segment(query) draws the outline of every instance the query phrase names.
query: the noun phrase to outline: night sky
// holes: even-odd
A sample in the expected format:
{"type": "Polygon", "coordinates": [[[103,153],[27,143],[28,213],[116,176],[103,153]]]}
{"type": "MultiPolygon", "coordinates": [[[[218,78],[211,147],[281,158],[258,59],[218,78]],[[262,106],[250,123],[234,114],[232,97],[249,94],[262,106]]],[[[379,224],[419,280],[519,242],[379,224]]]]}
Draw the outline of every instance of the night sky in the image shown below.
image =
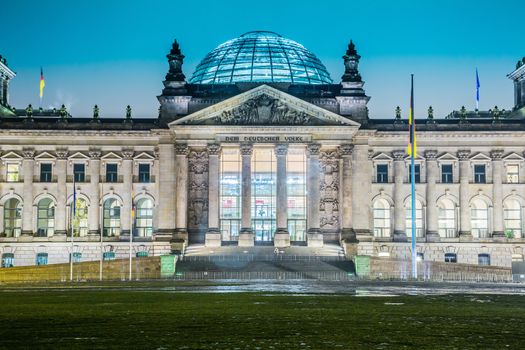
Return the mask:
{"type": "Polygon", "coordinates": [[[183,68],[188,80],[199,62],[208,52],[223,42],[253,30],[270,30],[303,44],[325,64],[335,83],[339,83],[343,70],[342,56],[350,39],[353,39],[362,58],[360,68],[367,94],[372,97],[369,106],[371,118],[392,118],[396,104],[402,106],[404,118],[408,110],[410,73],[415,73],[415,101],[416,117],[425,117],[429,104],[434,107],[436,117],[442,117],[463,105],[472,110],[475,105],[475,68],[479,70],[481,89],[480,109],[489,109],[495,105],[506,110],[513,107],[513,84],[505,75],[514,70],[516,61],[525,55],[525,39],[523,33],[523,17],[525,1],[446,0],[434,1],[320,1],[152,1],[23,1],[2,1],[0,52],[17,75],[11,83],[11,105],[23,109],[30,103],[38,107],[40,67],[43,66],[46,83],[43,107],[68,106],[75,117],[90,117],[93,104],[100,105],[102,117],[124,116],[127,103],[133,107],[135,117],[156,117],[158,106],[156,96],[160,94],[168,65],[165,57],[174,38],[178,39],[186,59],[183,68]]]}

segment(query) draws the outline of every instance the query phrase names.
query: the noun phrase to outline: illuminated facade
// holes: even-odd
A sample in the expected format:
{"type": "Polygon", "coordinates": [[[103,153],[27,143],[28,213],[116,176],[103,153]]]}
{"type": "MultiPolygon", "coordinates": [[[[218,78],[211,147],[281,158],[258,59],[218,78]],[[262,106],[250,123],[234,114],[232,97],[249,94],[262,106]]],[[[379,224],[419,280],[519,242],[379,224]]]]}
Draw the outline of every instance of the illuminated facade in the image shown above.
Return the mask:
{"type": "MultiPolygon", "coordinates": [[[[127,257],[129,236],[133,235],[133,252],[137,257],[183,251],[189,245],[204,245],[218,249],[229,244],[244,247],[271,245],[284,249],[292,245],[306,245],[320,249],[327,243],[342,245],[348,252],[403,258],[410,256],[410,183],[406,151],[407,125],[398,110],[392,118],[369,118],[364,84],[358,69],[360,57],[351,41],[343,58],[345,70],[340,82],[334,84],[322,63],[302,45],[271,32],[250,32],[217,47],[203,59],[188,82],[182,70],[183,56],[176,41],[168,55],[169,68],[160,97],[160,115],[141,119],[133,118],[131,108],[126,109],[126,118],[101,118],[96,106],[91,117],[72,117],[64,107],[57,110],[15,109],[9,106],[6,83],[15,76],[3,60],[0,64],[2,93],[0,116],[0,252],[3,266],[67,262],[70,256],[79,261],[127,257]],[[77,195],[77,216],[72,220],[73,185],[77,195]],[[72,230],[76,238],[73,249],[70,242],[72,230]]],[[[418,118],[418,156],[416,160],[416,237],[419,256],[428,260],[509,266],[512,259],[523,259],[525,199],[524,61],[508,77],[514,81],[516,104],[512,110],[468,111],[463,108],[444,118],[434,118],[431,108],[426,118],[418,118]]]]}

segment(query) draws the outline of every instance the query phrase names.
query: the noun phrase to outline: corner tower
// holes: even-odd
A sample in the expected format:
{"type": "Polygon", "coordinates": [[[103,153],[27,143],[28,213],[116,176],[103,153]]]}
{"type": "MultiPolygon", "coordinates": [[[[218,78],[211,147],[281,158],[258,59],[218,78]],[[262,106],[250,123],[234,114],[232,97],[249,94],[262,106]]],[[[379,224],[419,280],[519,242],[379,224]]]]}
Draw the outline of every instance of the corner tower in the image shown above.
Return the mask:
{"type": "Polygon", "coordinates": [[[515,101],[514,110],[518,110],[525,107],[525,56],[523,59],[518,61],[516,65],[516,69],[512,73],[508,74],[509,79],[513,80],[514,84],[514,99],[515,101]]]}
{"type": "Polygon", "coordinates": [[[15,77],[16,74],[9,68],[7,64],[7,60],[0,55],[0,108],[0,113],[7,113],[9,110],[9,83],[11,79],[15,77]]]}

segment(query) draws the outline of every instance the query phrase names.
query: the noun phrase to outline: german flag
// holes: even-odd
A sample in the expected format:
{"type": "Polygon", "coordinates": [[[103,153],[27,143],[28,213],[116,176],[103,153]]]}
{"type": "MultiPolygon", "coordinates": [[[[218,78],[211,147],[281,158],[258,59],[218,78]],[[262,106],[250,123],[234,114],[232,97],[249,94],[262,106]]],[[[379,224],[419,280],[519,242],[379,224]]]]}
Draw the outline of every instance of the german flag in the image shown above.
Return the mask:
{"type": "Polygon", "coordinates": [[[43,72],[42,66],[41,68],[40,83],[40,92],[39,97],[40,95],[40,100],[42,100],[44,91],[45,83],[43,72]]]}
{"type": "Polygon", "coordinates": [[[409,125],[409,142],[407,148],[407,152],[409,156],[413,156],[415,158],[417,154],[416,131],[415,133],[416,125],[415,127],[414,106],[414,98],[413,77],[413,73],[411,76],[411,91],[410,102],[409,121],[408,119],[409,125]],[[411,153],[413,149],[413,154],[411,153]]]}

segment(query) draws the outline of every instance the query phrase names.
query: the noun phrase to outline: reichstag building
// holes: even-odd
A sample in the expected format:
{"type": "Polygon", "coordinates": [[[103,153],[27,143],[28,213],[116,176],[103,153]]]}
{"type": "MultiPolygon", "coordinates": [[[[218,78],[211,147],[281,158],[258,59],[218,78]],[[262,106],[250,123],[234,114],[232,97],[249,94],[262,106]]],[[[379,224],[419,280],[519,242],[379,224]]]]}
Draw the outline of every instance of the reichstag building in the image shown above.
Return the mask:
{"type": "MultiPolygon", "coordinates": [[[[361,57],[351,41],[342,59],[345,75],[334,81],[320,59],[300,44],[273,32],[253,31],[226,42],[209,52],[189,79],[182,72],[184,56],[176,40],[167,56],[169,67],[159,99],[160,108],[148,118],[134,118],[131,107],[123,109],[123,118],[104,118],[95,105],[91,116],[72,116],[65,107],[51,110],[9,105],[9,81],[16,76],[3,57],[0,61],[0,251],[3,266],[63,263],[71,258],[81,261],[127,257],[130,235],[133,237],[133,256],[151,256],[183,251],[193,245],[212,247],[273,245],[277,247],[339,245],[349,253],[405,259],[411,255],[409,159],[406,153],[408,126],[398,107],[388,118],[372,118],[366,106],[369,100],[358,66],[361,57]],[[77,217],[72,217],[74,191],[77,198],[77,217]]],[[[416,205],[417,256],[425,260],[510,266],[512,260],[522,260],[525,246],[525,57],[508,76],[514,85],[515,105],[509,110],[470,111],[462,107],[444,117],[434,118],[432,108],[417,118],[416,205]]]]}

